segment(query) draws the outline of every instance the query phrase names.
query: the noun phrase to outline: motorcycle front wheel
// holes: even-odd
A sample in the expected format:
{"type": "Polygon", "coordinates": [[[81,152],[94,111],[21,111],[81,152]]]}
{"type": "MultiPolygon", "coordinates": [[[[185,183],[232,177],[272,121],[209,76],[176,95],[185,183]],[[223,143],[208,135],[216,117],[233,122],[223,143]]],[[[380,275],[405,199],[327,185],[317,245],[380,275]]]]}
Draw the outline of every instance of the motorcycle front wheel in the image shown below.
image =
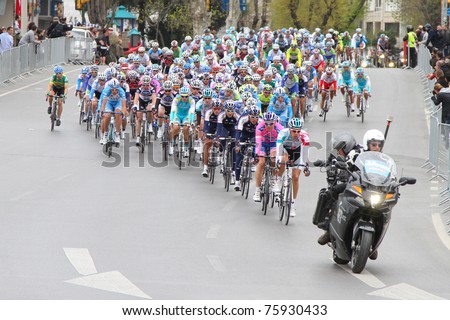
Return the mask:
{"type": "Polygon", "coordinates": [[[357,274],[361,273],[364,269],[368,258],[370,253],[370,249],[372,245],[373,239],[373,233],[369,232],[365,230],[360,230],[356,239],[355,243],[355,247],[352,253],[352,260],[351,258],[352,266],[352,272],[357,274]]]}

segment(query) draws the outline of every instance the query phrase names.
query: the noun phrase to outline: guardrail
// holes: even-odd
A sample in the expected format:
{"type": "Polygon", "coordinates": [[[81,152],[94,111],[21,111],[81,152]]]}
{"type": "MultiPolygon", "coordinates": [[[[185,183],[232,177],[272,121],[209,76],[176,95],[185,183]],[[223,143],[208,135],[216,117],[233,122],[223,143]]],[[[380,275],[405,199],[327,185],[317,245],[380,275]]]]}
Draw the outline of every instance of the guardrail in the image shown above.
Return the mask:
{"type": "MultiPolygon", "coordinates": [[[[447,186],[439,193],[443,198],[439,204],[440,206],[450,201],[450,178],[450,152],[449,143],[450,125],[442,122],[442,110],[441,105],[436,106],[431,99],[435,83],[436,82],[428,80],[427,75],[434,71],[430,64],[431,56],[429,51],[426,47],[420,46],[418,52],[418,64],[415,69],[421,80],[423,87],[424,101],[428,118],[429,116],[429,143],[428,158],[422,167],[428,169],[427,172],[432,172],[433,174],[429,181],[439,178],[447,181],[447,186]]],[[[442,214],[450,211],[450,205],[442,210],[442,214]]],[[[450,225],[450,219],[446,222],[450,225]]]]}
{"type": "Polygon", "coordinates": [[[61,64],[71,62],[79,64],[87,63],[91,64],[93,60],[95,46],[93,39],[82,39],[82,40],[71,38],[61,37],[52,39],[45,40],[40,44],[28,44],[15,47],[0,53],[0,84],[5,85],[5,82],[15,82],[15,79],[21,78],[25,75],[52,65],[61,64]]]}

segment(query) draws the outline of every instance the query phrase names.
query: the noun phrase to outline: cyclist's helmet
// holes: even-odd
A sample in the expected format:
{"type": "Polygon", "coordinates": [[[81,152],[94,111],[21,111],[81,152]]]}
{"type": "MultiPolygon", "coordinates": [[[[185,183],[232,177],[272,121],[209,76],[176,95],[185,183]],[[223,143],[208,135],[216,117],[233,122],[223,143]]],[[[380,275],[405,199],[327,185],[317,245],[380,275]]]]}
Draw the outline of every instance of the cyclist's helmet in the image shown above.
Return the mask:
{"type": "Polygon", "coordinates": [[[252,97],[252,94],[250,92],[246,91],[241,94],[241,98],[244,100],[247,100],[252,97]]]}
{"type": "Polygon", "coordinates": [[[277,115],[275,113],[271,112],[266,112],[263,116],[264,121],[276,121],[277,119],[277,115]]]}
{"type": "Polygon", "coordinates": [[[190,58],[192,58],[192,61],[193,63],[200,62],[200,58],[199,55],[194,55],[190,58]]]}
{"type": "Polygon", "coordinates": [[[87,67],[82,67],[81,70],[81,74],[87,74],[89,72],[89,68],[87,67]]]}
{"type": "Polygon", "coordinates": [[[255,106],[253,106],[248,109],[248,114],[251,116],[256,116],[260,114],[260,110],[255,106]]]}
{"type": "Polygon", "coordinates": [[[99,73],[97,78],[98,78],[99,81],[106,81],[106,75],[103,73],[99,73]]]}
{"type": "Polygon", "coordinates": [[[225,110],[230,111],[234,111],[235,109],[234,101],[232,100],[227,100],[226,102],[225,100],[224,106],[225,110]]]}
{"type": "Polygon", "coordinates": [[[359,75],[363,75],[364,73],[364,69],[362,67],[358,67],[355,72],[355,74],[359,75]]]}
{"type": "Polygon", "coordinates": [[[244,77],[244,81],[247,82],[252,81],[252,76],[251,75],[247,75],[244,77]]]}
{"type": "Polygon", "coordinates": [[[273,89],[271,85],[267,84],[265,86],[264,84],[263,91],[267,91],[272,92],[273,89]]]}
{"type": "Polygon", "coordinates": [[[143,47],[139,47],[138,52],[141,53],[145,52],[145,48],[143,47]]]}
{"type": "Polygon", "coordinates": [[[174,39],[171,43],[172,48],[173,47],[178,46],[178,42],[175,40],[174,39]]]}
{"type": "Polygon", "coordinates": [[[163,90],[172,90],[173,88],[173,82],[168,80],[169,81],[165,81],[163,84],[163,90]]]}
{"type": "Polygon", "coordinates": [[[170,50],[170,49],[166,51],[165,55],[168,56],[173,56],[174,52],[173,54],[173,50],[170,50]]]}
{"type": "Polygon", "coordinates": [[[298,118],[292,118],[288,123],[288,127],[291,129],[301,129],[303,126],[303,122],[298,118]]]}
{"type": "Polygon", "coordinates": [[[139,64],[141,60],[139,56],[135,56],[134,55],[133,60],[134,63],[139,62],[139,64]]]}
{"type": "Polygon", "coordinates": [[[246,103],[247,107],[250,107],[257,106],[257,100],[255,98],[251,97],[247,99],[246,103]]]}
{"type": "Polygon", "coordinates": [[[361,33],[362,31],[362,29],[361,28],[357,28],[356,31],[356,33],[361,33]]]}
{"type": "Polygon", "coordinates": [[[343,62],[342,63],[342,67],[346,68],[344,67],[350,67],[350,62],[349,61],[345,61],[343,62]]]}
{"type": "Polygon", "coordinates": [[[99,68],[97,65],[94,65],[90,67],[90,71],[93,72],[98,72],[99,68]]]}
{"type": "Polygon", "coordinates": [[[159,65],[158,64],[154,64],[151,66],[151,70],[154,71],[159,71],[159,65]]]}
{"type": "Polygon", "coordinates": [[[293,64],[289,64],[286,69],[286,72],[289,74],[294,74],[295,72],[295,65],[293,64]]]}
{"type": "Polygon", "coordinates": [[[54,73],[58,74],[59,73],[63,73],[63,68],[60,66],[58,65],[54,67],[54,73]]]}
{"type": "Polygon", "coordinates": [[[369,150],[369,144],[372,142],[380,142],[381,144],[380,151],[383,148],[385,140],[384,134],[381,131],[374,129],[370,130],[369,130],[364,134],[363,141],[363,146],[365,151],[369,150]]]}
{"type": "Polygon", "coordinates": [[[312,67],[313,63],[312,62],[308,60],[309,61],[305,61],[304,63],[306,67],[307,66],[308,68],[308,66],[312,67]]]}
{"type": "Polygon", "coordinates": [[[208,98],[212,97],[213,93],[212,89],[210,88],[205,88],[203,92],[203,96],[207,98],[208,98]]]}
{"type": "Polygon", "coordinates": [[[182,55],[184,58],[189,57],[191,53],[190,50],[185,50],[187,51],[184,51],[182,55]]]}
{"type": "Polygon", "coordinates": [[[121,81],[125,81],[126,79],[126,78],[125,74],[121,72],[121,73],[118,74],[117,79],[117,80],[121,81]]]}
{"type": "Polygon", "coordinates": [[[120,85],[119,81],[117,79],[113,79],[109,81],[108,86],[112,89],[118,89],[120,85]]]}
{"type": "Polygon", "coordinates": [[[355,139],[352,134],[351,134],[347,132],[343,132],[335,135],[332,141],[332,148],[338,151],[341,150],[343,151],[345,155],[349,155],[348,154],[357,144],[355,139]]]}
{"type": "Polygon", "coordinates": [[[261,76],[258,74],[254,74],[252,75],[252,79],[255,83],[256,82],[261,80],[261,76]]]}
{"type": "Polygon", "coordinates": [[[128,78],[130,79],[134,78],[138,78],[138,74],[133,70],[130,70],[128,73],[128,78]]]}
{"type": "Polygon", "coordinates": [[[320,50],[317,48],[316,47],[313,51],[313,54],[320,54],[320,50]]]}
{"type": "Polygon", "coordinates": [[[152,42],[151,46],[153,47],[151,48],[155,48],[159,47],[159,46],[158,42],[154,41],[155,42],[152,42]]]}
{"type": "Polygon", "coordinates": [[[329,74],[333,73],[333,68],[329,67],[328,66],[325,70],[326,73],[329,74]]]}
{"type": "Polygon", "coordinates": [[[212,108],[222,108],[222,103],[220,99],[214,99],[212,102],[212,108]]]}
{"type": "Polygon", "coordinates": [[[147,75],[143,77],[142,80],[142,84],[148,85],[149,83],[150,85],[151,80],[150,76],[147,75]]]}
{"type": "Polygon", "coordinates": [[[185,95],[189,95],[190,93],[190,92],[189,88],[185,87],[182,87],[180,90],[180,94],[181,96],[185,95]]]}
{"type": "Polygon", "coordinates": [[[191,84],[191,87],[194,88],[201,89],[202,87],[202,82],[199,80],[193,80],[191,84]]]}
{"type": "Polygon", "coordinates": [[[285,96],[283,95],[287,92],[283,89],[285,88],[279,87],[277,87],[274,92],[275,95],[278,96],[285,96]]]}
{"type": "Polygon", "coordinates": [[[145,67],[142,65],[140,65],[138,69],[138,73],[141,74],[141,75],[145,73],[145,67]]]}
{"type": "Polygon", "coordinates": [[[327,48],[332,47],[332,45],[333,45],[331,41],[327,41],[329,42],[326,42],[326,47],[329,47],[327,48]]]}

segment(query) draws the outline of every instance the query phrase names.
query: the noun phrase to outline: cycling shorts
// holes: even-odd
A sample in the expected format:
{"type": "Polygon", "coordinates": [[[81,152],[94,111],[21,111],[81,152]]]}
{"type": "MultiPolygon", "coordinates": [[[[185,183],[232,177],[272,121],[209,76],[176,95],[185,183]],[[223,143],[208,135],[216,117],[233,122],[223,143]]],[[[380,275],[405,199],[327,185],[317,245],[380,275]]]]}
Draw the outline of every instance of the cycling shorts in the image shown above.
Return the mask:
{"type": "Polygon", "coordinates": [[[54,94],[59,96],[64,95],[65,90],[64,86],[63,88],[58,88],[53,85],[52,88],[52,92],[53,90],[54,94]]]}
{"type": "Polygon", "coordinates": [[[108,101],[106,102],[105,111],[110,112],[122,111],[122,105],[121,101],[108,101]]]}
{"type": "Polygon", "coordinates": [[[301,152],[301,148],[291,149],[286,149],[285,147],[284,151],[286,155],[287,153],[289,156],[289,160],[292,164],[292,167],[296,168],[300,168],[301,152]]]}
{"type": "Polygon", "coordinates": [[[149,100],[150,101],[145,101],[140,98],[139,99],[139,110],[147,110],[148,105],[152,102],[149,100]]]}
{"type": "Polygon", "coordinates": [[[174,118],[173,123],[183,124],[188,123],[190,122],[189,115],[183,116],[181,116],[177,114],[174,118]]]}
{"type": "Polygon", "coordinates": [[[262,142],[261,148],[258,154],[258,156],[265,156],[271,153],[272,153],[272,151],[276,150],[276,141],[274,142],[262,142]]]}

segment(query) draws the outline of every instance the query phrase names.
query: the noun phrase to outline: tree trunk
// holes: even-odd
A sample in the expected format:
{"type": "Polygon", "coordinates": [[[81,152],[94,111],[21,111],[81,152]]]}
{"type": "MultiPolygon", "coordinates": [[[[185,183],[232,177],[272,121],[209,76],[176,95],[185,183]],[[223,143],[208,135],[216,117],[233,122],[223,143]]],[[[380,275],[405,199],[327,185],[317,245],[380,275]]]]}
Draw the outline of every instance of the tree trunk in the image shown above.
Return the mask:
{"type": "Polygon", "coordinates": [[[268,4],[269,0],[263,0],[263,6],[261,20],[261,26],[263,27],[267,25],[268,23],[268,19],[267,15],[268,11],[268,4]]]}
{"type": "Polygon", "coordinates": [[[206,11],[206,0],[190,0],[190,9],[192,18],[193,26],[193,35],[202,35],[204,31],[211,23],[211,19],[212,13],[206,11]]]}
{"type": "Polygon", "coordinates": [[[259,0],[254,0],[254,6],[255,10],[254,15],[252,26],[252,29],[256,29],[259,19],[259,0]]]}
{"type": "Polygon", "coordinates": [[[293,21],[294,26],[299,29],[301,28],[301,24],[298,17],[297,12],[297,10],[300,4],[300,1],[298,0],[290,0],[288,5],[290,10],[290,14],[293,21]]]}
{"type": "Polygon", "coordinates": [[[229,10],[228,15],[226,21],[226,26],[227,30],[231,26],[237,27],[239,22],[241,18],[241,13],[239,5],[239,0],[230,0],[229,5],[229,10]]]}
{"type": "Polygon", "coordinates": [[[104,27],[106,24],[107,8],[111,6],[109,6],[111,1],[109,0],[92,0],[88,2],[88,14],[89,20],[91,23],[101,25],[99,26],[104,27]]]}

